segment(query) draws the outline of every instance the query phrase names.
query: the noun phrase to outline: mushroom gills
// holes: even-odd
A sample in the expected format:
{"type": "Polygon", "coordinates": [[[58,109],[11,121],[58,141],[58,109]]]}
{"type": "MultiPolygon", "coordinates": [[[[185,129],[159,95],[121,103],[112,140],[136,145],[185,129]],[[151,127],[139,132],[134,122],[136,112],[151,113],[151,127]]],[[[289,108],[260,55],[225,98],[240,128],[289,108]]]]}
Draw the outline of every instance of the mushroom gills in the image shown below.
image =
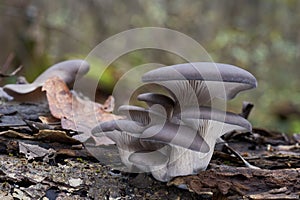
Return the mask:
{"type": "Polygon", "coordinates": [[[249,131],[253,129],[249,121],[246,119],[237,114],[220,110],[207,107],[196,107],[192,106],[188,108],[187,108],[180,113],[174,116],[177,120],[180,120],[187,124],[191,125],[191,121],[193,123],[192,127],[194,128],[199,127],[203,124],[203,120],[209,120],[214,121],[219,123],[218,127],[220,126],[224,126],[224,131],[235,130],[235,129],[240,130],[245,130],[249,131]],[[194,122],[198,122],[196,124],[196,126],[194,122]]]}

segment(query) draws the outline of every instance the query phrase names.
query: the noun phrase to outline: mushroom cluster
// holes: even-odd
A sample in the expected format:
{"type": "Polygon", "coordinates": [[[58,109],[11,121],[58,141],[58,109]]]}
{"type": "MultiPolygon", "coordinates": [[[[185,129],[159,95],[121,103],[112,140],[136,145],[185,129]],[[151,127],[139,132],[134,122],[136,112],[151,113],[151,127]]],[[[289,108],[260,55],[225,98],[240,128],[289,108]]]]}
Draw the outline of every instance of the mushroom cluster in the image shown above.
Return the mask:
{"type": "Polygon", "coordinates": [[[144,172],[150,172],[156,180],[164,181],[168,181],[174,177],[179,176],[194,174],[206,169],[210,161],[214,148],[217,139],[227,132],[235,130],[251,130],[251,124],[244,118],[237,114],[224,111],[219,105],[235,97],[239,92],[253,88],[257,86],[257,82],[254,76],[248,72],[238,67],[226,64],[202,62],[175,65],[159,68],[145,73],[142,77],[142,81],[146,83],[153,83],[162,87],[165,93],[144,93],[137,96],[138,101],[143,101],[149,106],[146,108],[129,105],[124,105],[119,107],[119,112],[128,118],[124,119],[111,121],[101,123],[92,130],[93,136],[106,136],[115,141],[119,151],[121,159],[128,169],[132,171],[137,170],[144,172]]]}

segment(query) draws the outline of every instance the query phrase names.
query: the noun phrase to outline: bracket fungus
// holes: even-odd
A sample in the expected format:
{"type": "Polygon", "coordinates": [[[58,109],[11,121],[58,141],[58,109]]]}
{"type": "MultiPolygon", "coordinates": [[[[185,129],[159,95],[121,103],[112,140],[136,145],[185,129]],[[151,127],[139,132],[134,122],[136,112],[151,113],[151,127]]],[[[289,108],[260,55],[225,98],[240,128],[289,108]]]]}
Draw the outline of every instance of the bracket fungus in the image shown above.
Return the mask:
{"type": "Polygon", "coordinates": [[[80,78],[84,75],[89,71],[89,65],[86,61],[82,60],[70,60],[66,61],[60,62],[50,67],[39,76],[31,83],[19,84],[8,84],[3,87],[4,91],[6,92],[13,97],[18,97],[22,98],[22,95],[28,94],[36,92],[37,89],[42,87],[45,82],[50,78],[54,76],[58,76],[61,79],[71,88],[72,88],[75,81],[75,80],[80,78]]]}
{"type": "Polygon", "coordinates": [[[130,169],[136,168],[142,171],[151,173],[157,180],[164,181],[168,181],[174,177],[194,174],[206,169],[210,161],[216,141],[225,133],[235,130],[242,130],[251,131],[251,124],[244,118],[237,114],[225,111],[219,108],[214,107],[214,100],[222,100],[225,105],[226,101],[234,98],[239,92],[257,87],[257,82],[254,76],[247,71],[232,65],[216,63],[203,62],[174,65],[160,68],[149,71],[142,76],[142,81],[146,83],[153,83],[159,85],[165,90],[167,95],[155,93],[146,93],[138,95],[137,99],[146,102],[148,108],[127,105],[119,107],[119,112],[125,115],[128,119],[101,123],[91,131],[96,136],[105,135],[115,141],[119,150],[122,161],[130,169]]]}

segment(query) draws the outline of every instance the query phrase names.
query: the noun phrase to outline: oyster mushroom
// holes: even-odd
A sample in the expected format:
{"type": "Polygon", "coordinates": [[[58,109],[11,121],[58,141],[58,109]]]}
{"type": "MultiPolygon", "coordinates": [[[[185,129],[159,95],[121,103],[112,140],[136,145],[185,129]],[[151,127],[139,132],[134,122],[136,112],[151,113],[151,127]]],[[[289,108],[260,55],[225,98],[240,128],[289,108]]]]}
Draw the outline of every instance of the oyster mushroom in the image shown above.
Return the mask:
{"type": "Polygon", "coordinates": [[[152,70],[146,73],[142,77],[142,81],[155,83],[163,86],[172,96],[175,101],[175,112],[180,112],[180,106],[182,110],[186,106],[194,105],[205,106],[210,106],[214,99],[222,99],[229,100],[235,97],[239,92],[253,88],[257,86],[257,82],[254,76],[247,71],[232,65],[208,62],[197,62],[195,63],[187,63],[164,67],[152,70]]]}
{"type": "Polygon", "coordinates": [[[165,166],[168,159],[167,155],[169,150],[168,148],[163,148],[163,144],[147,142],[141,142],[139,136],[142,131],[143,124],[134,121],[126,120],[114,120],[112,121],[102,122],[91,131],[95,137],[101,137],[105,136],[109,138],[115,142],[118,148],[121,160],[130,172],[137,172],[139,171],[148,172],[154,168],[157,170],[157,167],[162,168],[159,166],[165,166]],[[129,158],[133,153],[137,153],[137,155],[145,154],[149,155],[143,161],[138,160],[135,164],[129,158]]]}
{"type": "MultiPolygon", "coordinates": [[[[209,147],[200,135],[195,130],[183,125],[179,125],[168,122],[164,123],[161,119],[162,117],[159,113],[155,113],[150,110],[135,106],[122,106],[118,109],[124,111],[126,110],[129,111],[131,116],[131,120],[126,119],[116,120],[109,121],[101,123],[92,130],[92,133],[96,135],[99,133],[103,132],[105,133],[114,131],[125,132],[129,135],[139,138],[143,142],[156,142],[164,144],[168,144],[183,147],[194,151],[207,152],[209,151],[209,147]],[[154,117],[150,117],[151,113],[154,117]],[[159,127],[162,123],[163,127],[159,127]]],[[[118,132],[113,132],[112,134],[118,134],[118,132]]]]}
{"type": "Polygon", "coordinates": [[[62,79],[71,89],[74,83],[74,82],[77,78],[81,78],[83,75],[87,73],[89,69],[89,65],[86,61],[82,60],[67,60],[69,61],[64,61],[56,64],[52,66],[49,68],[39,76],[31,83],[27,84],[8,84],[3,87],[4,90],[10,95],[14,97],[20,95],[25,94],[32,93],[39,88],[43,86],[44,82],[48,79],[54,76],[58,76],[61,80],[62,79]]]}
{"type": "Polygon", "coordinates": [[[141,130],[142,124],[133,121],[125,120],[115,120],[117,121],[112,121],[100,123],[99,125],[92,130],[92,134],[97,137],[106,136],[113,140],[117,145],[122,162],[131,172],[136,172],[137,169],[143,172],[151,172],[157,180],[165,181],[170,180],[169,171],[169,159],[173,157],[169,156],[175,151],[172,149],[191,149],[191,151],[197,150],[205,153],[209,151],[209,147],[196,131],[186,126],[178,126],[174,124],[168,124],[161,129],[161,134],[156,134],[152,136],[153,131],[157,131],[158,125],[152,126],[144,131],[141,130]],[[188,141],[184,137],[190,137],[192,144],[188,146],[180,140],[188,141]],[[185,145],[183,147],[179,146],[183,144],[185,145]],[[143,132],[143,136],[140,134],[143,132]],[[196,139],[192,139],[193,136],[196,139]],[[199,149],[192,149],[197,148],[199,149]]]}
{"type": "Polygon", "coordinates": [[[174,107],[174,112],[171,118],[172,122],[179,124],[184,124],[196,130],[204,139],[208,144],[211,150],[207,153],[201,153],[180,148],[173,148],[174,152],[181,155],[169,160],[174,161],[169,168],[169,177],[164,177],[167,179],[174,176],[191,174],[206,169],[211,158],[216,140],[225,133],[234,130],[251,130],[251,126],[249,122],[236,114],[231,113],[204,107],[202,106],[210,106],[215,99],[221,99],[228,100],[233,98],[241,91],[250,89],[256,87],[257,83],[255,77],[247,71],[231,65],[216,63],[188,63],[159,68],[145,73],[142,78],[143,82],[153,82],[163,86],[175,100],[174,107]],[[190,160],[189,165],[186,165],[186,160],[190,160]]]}
{"type": "MultiPolygon", "coordinates": [[[[143,132],[141,136],[141,141],[152,141],[157,143],[166,142],[171,148],[167,165],[165,167],[165,174],[160,170],[152,170],[152,175],[157,179],[161,181],[168,181],[174,177],[193,174],[197,173],[202,170],[205,170],[209,163],[213,152],[215,143],[218,138],[227,132],[234,130],[251,130],[251,124],[244,118],[236,114],[204,107],[197,110],[201,110],[198,113],[196,109],[191,108],[172,118],[178,118],[178,122],[182,125],[168,124],[159,124],[150,127],[143,132]],[[197,139],[192,139],[195,135],[189,136],[187,129],[198,130],[193,132],[202,136],[205,142],[197,142],[197,139]],[[170,135],[174,135],[171,141],[164,140],[160,139],[170,135]],[[181,145],[173,145],[178,142],[181,145]],[[181,131],[177,130],[181,129],[181,131]]],[[[146,157],[135,155],[135,157],[130,157],[130,161],[134,163],[139,163],[141,159],[145,159],[146,157]]]]}
{"type": "Polygon", "coordinates": [[[118,110],[121,115],[124,115],[128,118],[126,119],[130,119],[134,121],[142,123],[145,126],[149,126],[152,124],[165,123],[163,122],[167,121],[166,114],[164,109],[161,109],[161,107],[157,105],[153,105],[151,108],[147,109],[142,107],[127,105],[123,105],[119,107],[118,110]]]}
{"type": "Polygon", "coordinates": [[[92,129],[92,133],[110,132],[115,130],[118,131],[123,131],[131,133],[138,133],[142,132],[145,128],[144,124],[134,121],[130,120],[122,119],[118,120],[114,120],[102,122],[98,125],[92,129]]]}
{"type": "Polygon", "coordinates": [[[164,111],[166,114],[167,119],[170,119],[174,108],[174,104],[175,104],[174,100],[168,96],[162,94],[152,93],[145,93],[137,95],[137,99],[140,101],[144,101],[149,107],[152,110],[156,108],[156,110],[154,111],[164,114],[164,111]],[[161,109],[158,105],[162,106],[163,110],[161,110],[161,109]]]}
{"type": "Polygon", "coordinates": [[[141,170],[149,169],[154,177],[161,181],[168,181],[174,177],[193,174],[197,173],[201,170],[205,170],[210,161],[214,148],[217,139],[227,132],[235,130],[251,130],[251,124],[245,119],[239,115],[217,109],[210,108],[211,103],[217,99],[229,100],[233,98],[241,91],[250,89],[256,87],[257,83],[253,75],[246,71],[237,67],[231,65],[215,63],[189,63],[159,68],[146,73],[141,79],[145,82],[152,82],[162,86],[168,91],[171,97],[162,94],[148,93],[139,95],[138,100],[145,101],[150,109],[138,109],[131,107],[125,107],[130,114],[126,114],[136,123],[141,123],[142,129],[129,128],[125,129],[120,128],[118,131],[125,132],[126,137],[134,137],[138,144],[127,142],[119,138],[114,138],[123,142],[116,141],[117,145],[129,146],[133,145],[138,146],[138,149],[133,149],[126,157],[127,162],[138,167],[141,170]],[[155,149],[164,155],[157,154],[160,161],[159,168],[151,166],[154,162],[153,156],[157,155],[152,153],[155,149]],[[147,154],[150,150],[151,154],[148,161],[147,154]],[[166,120],[159,120],[160,115],[166,120]],[[144,142],[154,145],[144,145],[144,142]],[[148,117],[151,112],[153,117],[148,117]],[[165,155],[168,159],[162,159],[165,155]],[[157,144],[156,148],[150,149],[157,144]],[[158,145],[166,145],[163,147],[158,145]]]}

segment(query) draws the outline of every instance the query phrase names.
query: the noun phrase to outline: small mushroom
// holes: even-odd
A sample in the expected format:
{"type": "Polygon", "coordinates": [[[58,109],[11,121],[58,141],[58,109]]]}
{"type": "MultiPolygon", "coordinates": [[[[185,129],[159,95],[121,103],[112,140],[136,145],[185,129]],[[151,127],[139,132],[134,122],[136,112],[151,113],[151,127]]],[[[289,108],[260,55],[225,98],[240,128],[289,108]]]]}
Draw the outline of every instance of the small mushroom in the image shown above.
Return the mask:
{"type": "Polygon", "coordinates": [[[114,131],[115,130],[119,131],[123,131],[131,133],[140,133],[145,130],[145,128],[144,124],[134,121],[123,119],[119,119],[121,120],[114,120],[102,122],[98,125],[92,129],[92,133],[97,133],[114,131]]]}
{"type": "Polygon", "coordinates": [[[168,158],[166,155],[170,148],[158,143],[146,142],[141,142],[139,136],[142,130],[138,130],[142,127],[142,124],[133,121],[123,120],[115,120],[113,121],[102,122],[91,131],[95,137],[101,137],[105,136],[109,138],[114,141],[117,145],[122,162],[126,166],[129,171],[133,172],[137,172],[141,170],[146,172],[152,169],[148,166],[156,166],[154,170],[158,170],[158,166],[164,166],[168,158]],[[144,163],[138,158],[141,155],[145,155],[144,163]],[[130,155],[134,160],[137,156],[137,162],[133,163],[130,159],[130,155]],[[147,156],[145,156],[146,150],[147,149],[147,156]],[[127,121],[130,123],[126,125],[127,121]],[[118,130],[120,128],[123,130],[118,130]],[[160,157],[155,157],[155,155],[160,157]],[[138,128],[135,126],[139,126],[138,128]],[[155,151],[159,150],[159,152],[155,151]],[[143,164],[147,163],[147,165],[143,164]]]}
{"type": "Polygon", "coordinates": [[[67,60],[69,61],[64,61],[56,64],[52,66],[49,68],[39,76],[36,78],[34,82],[27,84],[8,84],[3,87],[4,90],[10,94],[12,93],[23,94],[29,93],[34,91],[38,88],[42,87],[45,81],[50,78],[54,76],[57,76],[65,82],[69,87],[73,86],[74,82],[77,78],[81,78],[83,75],[87,73],[89,69],[89,65],[86,61],[82,60],[67,60]]]}
{"type": "Polygon", "coordinates": [[[128,119],[144,124],[144,126],[147,126],[151,124],[164,123],[162,122],[166,121],[166,115],[164,111],[159,109],[160,107],[156,105],[153,106],[152,109],[146,109],[141,107],[128,105],[121,105],[118,110],[120,114],[125,115],[127,118],[128,119]]]}
{"type": "Polygon", "coordinates": [[[129,155],[128,160],[135,166],[144,172],[151,172],[154,178],[158,180],[164,181],[166,176],[167,176],[168,170],[168,165],[170,157],[171,148],[168,144],[162,148],[158,149],[154,151],[148,151],[146,150],[134,152],[129,155]]]}
{"type": "Polygon", "coordinates": [[[173,99],[167,96],[162,94],[150,93],[149,93],[138,94],[137,98],[139,101],[143,101],[146,102],[150,109],[154,109],[154,106],[152,105],[160,105],[164,108],[164,112],[168,113],[167,114],[167,116],[168,120],[171,116],[174,108],[175,103],[173,99]]]}
{"type": "Polygon", "coordinates": [[[149,110],[146,109],[142,107],[127,105],[123,105],[118,108],[118,112],[122,115],[124,115],[128,118],[127,119],[135,121],[143,124],[144,126],[149,124],[151,120],[149,114],[149,110]]]}

